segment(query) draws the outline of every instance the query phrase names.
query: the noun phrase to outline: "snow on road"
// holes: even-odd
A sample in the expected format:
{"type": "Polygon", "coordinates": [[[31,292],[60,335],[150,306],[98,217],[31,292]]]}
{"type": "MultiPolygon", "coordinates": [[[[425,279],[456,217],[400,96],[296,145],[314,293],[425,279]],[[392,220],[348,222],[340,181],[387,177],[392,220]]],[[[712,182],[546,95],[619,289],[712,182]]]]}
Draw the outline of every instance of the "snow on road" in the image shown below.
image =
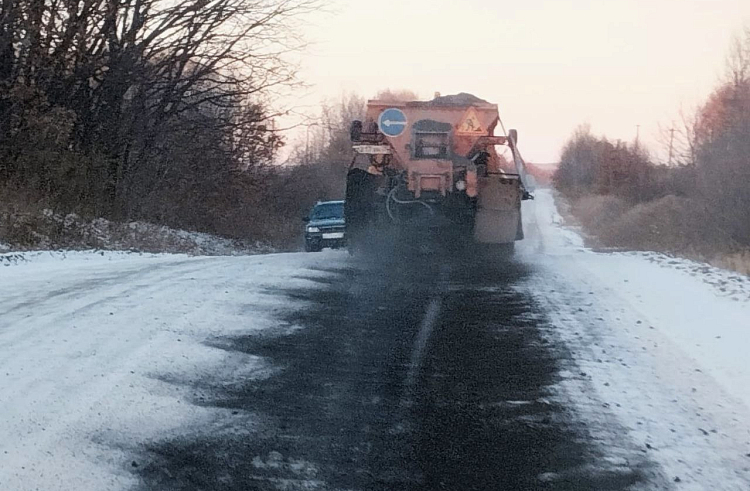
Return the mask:
{"type": "MultiPolygon", "coordinates": [[[[225,410],[192,404],[205,377],[220,377],[222,382],[267,376],[276,369],[257,357],[221,349],[211,340],[250,332],[282,334],[298,328],[278,322],[279,313],[307,307],[303,302],[271,293],[278,288],[315,287],[315,277],[328,275],[315,267],[349,264],[346,253],[326,251],[320,254],[286,254],[239,257],[199,257],[113,253],[29,254],[0,256],[0,471],[0,490],[85,490],[126,489],[138,484],[133,460],[142,445],[209,427],[206,422],[232,420],[225,410]],[[176,379],[197,381],[194,387],[171,382],[176,379]]],[[[587,423],[590,435],[604,446],[621,444],[607,440],[612,425],[622,426],[622,439],[640,447],[678,489],[750,489],[750,286],[748,278],[655,253],[595,253],[586,249],[576,232],[564,226],[549,192],[540,189],[535,202],[525,203],[528,239],[519,246],[519,260],[528,264],[533,273],[521,289],[535,300],[552,326],[544,335],[569,351],[555,395],[587,423]]],[[[628,466],[609,453],[609,467],[628,466]]],[[[549,483],[563,476],[544,475],[549,483]]]]}
{"type": "Polygon", "coordinates": [[[541,190],[526,209],[528,239],[521,248],[521,257],[536,270],[523,289],[537,299],[556,328],[547,334],[553,341],[565,343],[573,358],[559,386],[563,398],[573,402],[586,418],[593,436],[599,427],[611,424],[608,415],[613,414],[624,429],[623,440],[630,439],[659,464],[676,489],[693,490],[715,489],[750,490],[750,280],[746,277],[689,261],[652,253],[595,253],[585,248],[581,239],[572,229],[564,227],[550,191],[541,190]]]}
{"type": "Polygon", "coordinates": [[[139,465],[131,457],[142,443],[190,431],[194,423],[221,416],[218,409],[190,405],[185,386],[170,383],[173,374],[186,379],[220,375],[224,384],[232,377],[262,377],[272,368],[247,355],[235,354],[201,343],[207,339],[252,331],[294,329],[274,321],[274,311],[304,308],[289,302],[280,305],[277,297],[264,293],[268,288],[309,286],[315,270],[299,272],[343,255],[332,253],[313,255],[279,255],[215,258],[196,258],[184,256],[107,253],[26,254],[0,268],[0,433],[0,490],[90,490],[125,489],[137,483],[131,467],[139,465]]]}

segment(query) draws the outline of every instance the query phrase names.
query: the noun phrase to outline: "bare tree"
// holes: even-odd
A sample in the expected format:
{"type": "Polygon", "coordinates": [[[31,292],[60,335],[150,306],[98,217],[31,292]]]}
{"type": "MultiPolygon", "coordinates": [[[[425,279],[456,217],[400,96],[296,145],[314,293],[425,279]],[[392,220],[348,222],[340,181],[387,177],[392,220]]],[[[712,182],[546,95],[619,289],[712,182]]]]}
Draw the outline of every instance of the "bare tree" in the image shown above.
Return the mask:
{"type": "Polygon", "coordinates": [[[750,82],[750,26],[746,26],[741,33],[736,34],[732,39],[728,55],[727,56],[725,66],[725,79],[727,83],[737,87],[743,86],[750,82]]]}
{"type": "Polygon", "coordinates": [[[0,185],[26,187],[66,208],[82,208],[116,217],[142,217],[190,225],[189,215],[204,228],[213,226],[216,216],[228,216],[211,210],[245,206],[261,169],[269,164],[281,144],[271,122],[274,113],[266,100],[273,89],[295,85],[295,66],[287,61],[287,54],[303,45],[296,28],[301,17],[317,7],[318,0],[24,0],[0,0],[0,185]]]}

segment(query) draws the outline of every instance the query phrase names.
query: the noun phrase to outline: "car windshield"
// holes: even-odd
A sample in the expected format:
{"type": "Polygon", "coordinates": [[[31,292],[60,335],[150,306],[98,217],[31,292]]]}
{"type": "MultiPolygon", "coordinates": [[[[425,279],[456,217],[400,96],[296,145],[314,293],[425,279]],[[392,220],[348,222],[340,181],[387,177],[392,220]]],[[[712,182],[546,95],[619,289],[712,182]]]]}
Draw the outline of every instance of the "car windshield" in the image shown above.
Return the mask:
{"type": "Polygon", "coordinates": [[[318,205],[312,210],[311,219],[315,220],[334,219],[340,219],[344,217],[344,212],[343,203],[331,203],[318,205]]]}

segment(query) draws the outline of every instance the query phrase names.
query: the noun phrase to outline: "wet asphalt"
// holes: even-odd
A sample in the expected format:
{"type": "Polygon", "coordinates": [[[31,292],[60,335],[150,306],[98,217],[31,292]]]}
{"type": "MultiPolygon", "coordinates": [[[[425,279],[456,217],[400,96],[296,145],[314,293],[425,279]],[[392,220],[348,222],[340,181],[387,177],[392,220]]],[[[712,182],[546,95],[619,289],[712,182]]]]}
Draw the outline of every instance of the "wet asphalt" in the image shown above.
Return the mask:
{"type": "Polygon", "coordinates": [[[576,414],[555,397],[553,388],[571,357],[564,348],[543,334],[554,328],[519,286],[534,270],[513,258],[484,260],[476,257],[460,260],[425,255],[398,261],[353,261],[326,270],[327,275],[301,271],[299,276],[315,282],[315,288],[268,291],[273,295],[304,302],[309,306],[279,317],[280,324],[301,326],[291,332],[210,340],[211,345],[260,357],[274,368],[269,377],[228,384],[207,381],[196,389],[194,404],[222,408],[228,416],[195,429],[194,436],[152,443],[138,460],[145,463],[134,469],[148,490],[275,490],[279,489],[374,490],[595,490],[648,489],[649,462],[635,449],[615,473],[597,464],[608,457],[606,445],[594,440],[576,414]]]}

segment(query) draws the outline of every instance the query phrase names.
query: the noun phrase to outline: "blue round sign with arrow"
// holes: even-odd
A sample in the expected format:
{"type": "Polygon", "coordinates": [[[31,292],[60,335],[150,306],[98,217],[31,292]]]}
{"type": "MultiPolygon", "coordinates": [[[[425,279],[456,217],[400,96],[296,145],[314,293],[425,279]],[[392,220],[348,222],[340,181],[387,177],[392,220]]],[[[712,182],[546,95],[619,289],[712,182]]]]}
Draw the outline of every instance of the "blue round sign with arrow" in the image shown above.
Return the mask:
{"type": "Polygon", "coordinates": [[[395,108],[390,108],[383,111],[380,115],[378,121],[378,126],[381,132],[390,137],[396,137],[400,135],[405,131],[407,124],[407,118],[402,110],[395,108]]]}

